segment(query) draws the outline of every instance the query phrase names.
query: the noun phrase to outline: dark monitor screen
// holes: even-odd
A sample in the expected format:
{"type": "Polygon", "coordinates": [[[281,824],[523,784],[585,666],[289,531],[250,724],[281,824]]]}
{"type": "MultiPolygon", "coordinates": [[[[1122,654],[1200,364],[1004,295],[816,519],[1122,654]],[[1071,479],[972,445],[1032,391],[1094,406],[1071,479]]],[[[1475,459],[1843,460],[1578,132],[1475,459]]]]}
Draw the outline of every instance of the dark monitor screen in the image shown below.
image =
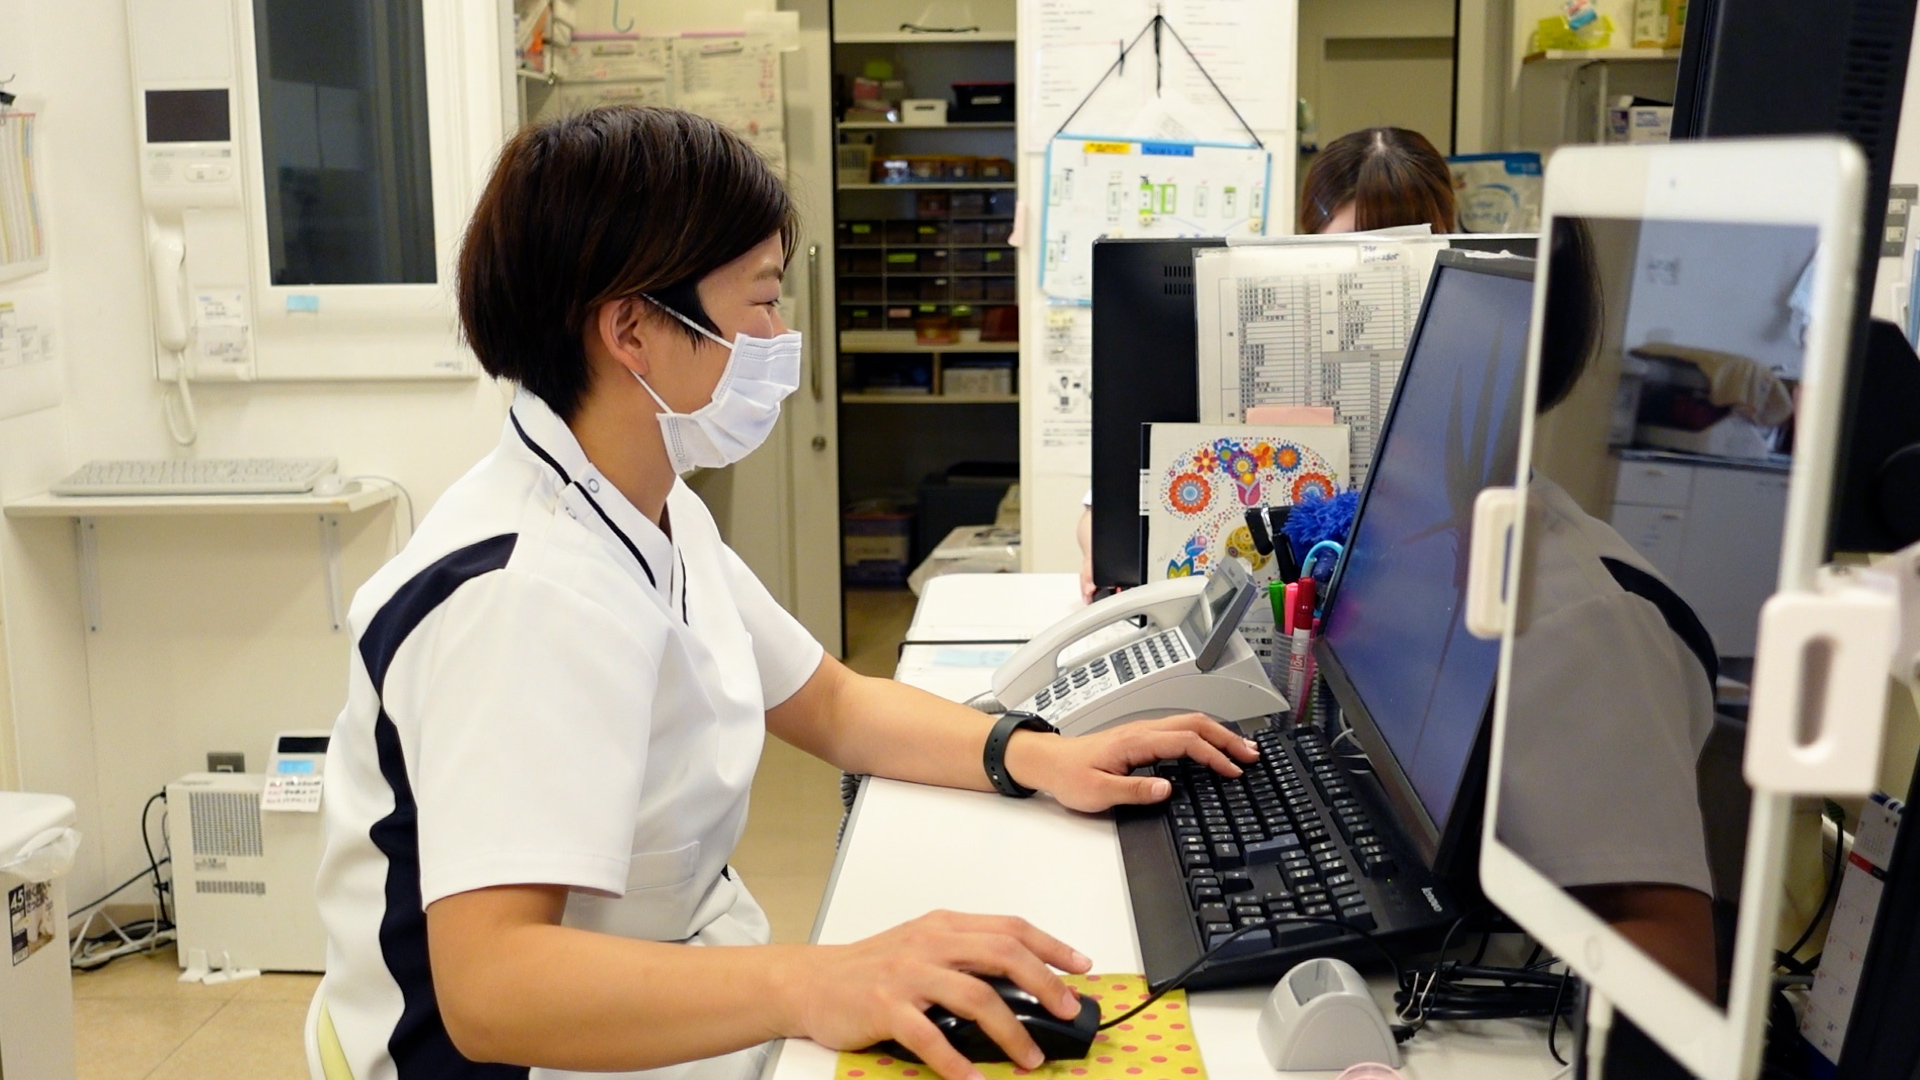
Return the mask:
{"type": "Polygon", "coordinates": [[[1196,250],[1224,245],[1222,238],[1101,240],[1093,244],[1093,277],[1091,470],[1093,579],[1101,587],[1142,585],[1144,520],[1139,511],[1142,423],[1199,421],[1194,279],[1196,250]]]}
{"type": "Polygon", "coordinates": [[[151,90],[145,92],[146,112],[146,142],[151,143],[231,142],[228,90],[222,89],[198,89],[194,90],[151,90]]]}
{"type": "Polygon", "coordinates": [[[1408,830],[1431,860],[1461,790],[1495,684],[1500,645],[1468,634],[1463,617],[1472,511],[1476,496],[1489,485],[1511,483],[1516,468],[1534,263],[1530,259],[1478,260],[1448,251],[1436,269],[1323,621],[1322,666],[1408,830]]]}

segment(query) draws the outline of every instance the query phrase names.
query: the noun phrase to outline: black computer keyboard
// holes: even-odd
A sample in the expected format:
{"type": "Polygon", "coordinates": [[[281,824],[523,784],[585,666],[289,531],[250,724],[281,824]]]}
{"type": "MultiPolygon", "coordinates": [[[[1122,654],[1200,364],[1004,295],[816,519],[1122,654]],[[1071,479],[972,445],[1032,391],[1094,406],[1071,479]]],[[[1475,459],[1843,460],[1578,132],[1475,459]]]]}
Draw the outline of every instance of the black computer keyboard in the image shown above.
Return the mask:
{"type": "Polygon", "coordinates": [[[1372,952],[1354,933],[1370,933],[1377,939],[1431,934],[1446,927],[1458,914],[1441,879],[1430,872],[1396,828],[1383,795],[1368,775],[1349,771],[1315,730],[1288,731],[1275,722],[1253,735],[1262,757],[1239,778],[1228,778],[1190,760],[1159,762],[1149,770],[1174,784],[1171,799],[1151,807],[1126,808],[1118,817],[1123,856],[1147,977],[1155,984],[1175,976],[1217,944],[1225,946],[1187,980],[1186,986],[1201,987],[1275,981],[1294,964],[1311,956],[1372,952]],[[1274,926],[1231,936],[1273,918],[1296,915],[1339,920],[1274,926]]]}

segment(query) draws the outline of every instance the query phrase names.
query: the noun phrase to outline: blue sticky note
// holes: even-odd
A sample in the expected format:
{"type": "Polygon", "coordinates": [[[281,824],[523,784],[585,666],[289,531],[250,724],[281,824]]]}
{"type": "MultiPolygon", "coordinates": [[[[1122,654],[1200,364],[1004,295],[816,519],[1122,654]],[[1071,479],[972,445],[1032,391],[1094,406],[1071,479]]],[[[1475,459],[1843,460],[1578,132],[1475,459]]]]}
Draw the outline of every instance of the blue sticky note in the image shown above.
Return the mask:
{"type": "Polygon", "coordinates": [[[286,299],[286,311],[290,313],[319,313],[320,298],[316,295],[306,294],[289,294],[286,299]]]}
{"type": "Polygon", "coordinates": [[[314,772],[314,761],[305,759],[285,759],[277,762],[277,770],[279,774],[298,774],[309,775],[314,772]]]}

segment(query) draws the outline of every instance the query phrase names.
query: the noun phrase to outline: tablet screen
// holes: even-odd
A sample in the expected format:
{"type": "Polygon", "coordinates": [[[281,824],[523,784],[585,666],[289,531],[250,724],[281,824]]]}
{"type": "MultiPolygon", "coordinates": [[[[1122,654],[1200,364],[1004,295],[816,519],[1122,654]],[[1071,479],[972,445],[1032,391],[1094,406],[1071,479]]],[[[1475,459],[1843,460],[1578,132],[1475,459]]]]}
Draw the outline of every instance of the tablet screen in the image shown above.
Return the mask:
{"type": "Polygon", "coordinates": [[[1518,570],[1517,610],[1495,831],[1501,842],[1708,1000],[1725,1004],[1750,797],[1740,765],[1760,606],[1776,590],[1817,228],[1793,225],[1565,217],[1554,222],[1544,304],[1534,441],[1518,570]]]}

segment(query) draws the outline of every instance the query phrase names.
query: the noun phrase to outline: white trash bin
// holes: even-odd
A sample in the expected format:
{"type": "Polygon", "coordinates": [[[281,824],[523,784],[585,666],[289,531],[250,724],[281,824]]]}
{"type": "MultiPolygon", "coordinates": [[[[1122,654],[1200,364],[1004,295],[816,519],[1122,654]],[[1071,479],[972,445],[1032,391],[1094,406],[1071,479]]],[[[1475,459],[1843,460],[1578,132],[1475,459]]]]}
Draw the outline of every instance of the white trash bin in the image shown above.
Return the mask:
{"type": "Polygon", "coordinates": [[[75,1076],[75,1041],[68,947],[66,882],[80,835],[72,828],[76,810],[70,798],[53,795],[0,792],[0,897],[5,900],[8,936],[7,958],[0,960],[0,1077],[70,1079],[75,1076]]]}

